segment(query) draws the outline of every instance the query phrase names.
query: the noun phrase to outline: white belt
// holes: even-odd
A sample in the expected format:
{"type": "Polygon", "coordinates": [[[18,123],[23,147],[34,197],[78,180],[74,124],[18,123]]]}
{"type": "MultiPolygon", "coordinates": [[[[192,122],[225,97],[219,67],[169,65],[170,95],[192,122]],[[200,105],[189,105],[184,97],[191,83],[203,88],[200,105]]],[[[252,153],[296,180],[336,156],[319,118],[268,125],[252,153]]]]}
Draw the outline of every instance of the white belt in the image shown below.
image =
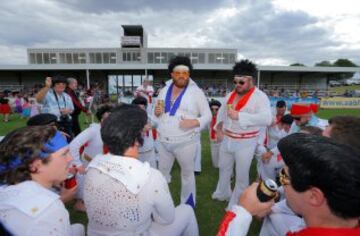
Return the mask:
{"type": "Polygon", "coordinates": [[[198,134],[198,133],[194,131],[190,133],[180,136],[167,137],[163,137],[160,133],[159,136],[159,140],[160,142],[173,143],[180,143],[184,142],[189,141],[198,134]]]}

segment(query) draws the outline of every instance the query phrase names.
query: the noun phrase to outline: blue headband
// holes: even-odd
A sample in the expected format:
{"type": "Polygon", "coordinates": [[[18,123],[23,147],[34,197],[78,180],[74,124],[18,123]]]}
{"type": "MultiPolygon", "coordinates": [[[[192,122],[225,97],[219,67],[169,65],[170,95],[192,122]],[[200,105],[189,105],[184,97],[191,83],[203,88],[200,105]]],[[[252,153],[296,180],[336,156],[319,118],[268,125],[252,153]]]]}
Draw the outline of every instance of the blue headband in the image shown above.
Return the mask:
{"type": "MultiPolygon", "coordinates": [[[[48,142],[44,144],[42,150],[39,154],[40,159],[44,159],[48,157],[51,154],[68,145],[67,141],[59,131],[57,131],[53,137],[48,142]]],[[[21,157],[19,155],[15,155],[10,159],[8,163],[4,164],[0,164],[0,173],[3,172],[7,170],[12,170],[18,168],[22,163],[23,159],[26,159],[27,156],[31,155],[31,153],[26,153],[23,158],[19,158],[21,157]]]]}
{"type": "Polygon", "coordinates": [[[57,131],[54,136],[49,142],[45,143],[41,152],[40,153],[40,158],[43,159],[49,156],[50,154],[55,152],[68,145],[67,141],[63,135],[58,131],[57,131]]]}

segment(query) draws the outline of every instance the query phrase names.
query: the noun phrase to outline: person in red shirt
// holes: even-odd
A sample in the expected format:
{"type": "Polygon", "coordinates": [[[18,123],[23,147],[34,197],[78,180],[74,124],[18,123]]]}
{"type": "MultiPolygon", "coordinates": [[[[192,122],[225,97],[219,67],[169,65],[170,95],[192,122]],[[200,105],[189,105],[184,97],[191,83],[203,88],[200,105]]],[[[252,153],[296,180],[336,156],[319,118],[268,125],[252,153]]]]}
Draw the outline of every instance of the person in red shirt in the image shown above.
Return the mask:
{"type": "MultiPolygon", "coordinates": [[[[278,147],[286,166],[280,171],[280,181],[284,188],[285,193],[288,205],[293,211],[304,218],[307,228],[296,232],[289,232],[286,236],[302,236],[315,235],[338,236],[342,235],[351,236],[360,235],[359,219],[360,215],[360,176],[358,173],[360,169],[360,154],[359,150],[348,145],[338,143],[328,138],[314,135],[299,133],[295,133],[290,135],[279,141],[278,147]]],[[[273,202],[263,203],[259,202],[256,198],[256,183],[247,189],[240,198],[239,204],[226,214],[220,227],[218,235],[238,236],[245,235],[251,222],[251,215],[260,215],[268,210],[271,206],[273,202]]]]}

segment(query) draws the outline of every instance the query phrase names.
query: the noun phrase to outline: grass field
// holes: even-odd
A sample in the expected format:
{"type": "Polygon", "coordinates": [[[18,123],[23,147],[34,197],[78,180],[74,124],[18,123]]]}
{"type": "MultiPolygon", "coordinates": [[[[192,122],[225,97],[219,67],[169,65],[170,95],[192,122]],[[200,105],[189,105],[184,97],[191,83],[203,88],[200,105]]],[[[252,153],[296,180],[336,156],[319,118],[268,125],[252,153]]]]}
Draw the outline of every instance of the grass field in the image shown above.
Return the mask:
{"type": "MultiPolygon", "coordinates": [[[[214,190],[215,189],[218,177],[218,170],[212,167],[210,153],[209,141],[207,132],[202,132],[202,174],[196,177],[197,191],[197,202],[196,213],[201,235],[214,235],[216,234],[219,223],[225,212],[226,203],[222,202],[214,201],[211,199],[211,195],[214,190]]],[[[179,204],[180,188],[180,182],[179,167],[175,165],[172,172],[173,180],[170,186],[170,188],[175,204],[179,204]]],[[[0,123],[0,135],[4,135],[14,129],[25,125],[25,120],[21,120],[18,116],[13,116],[11,121],[8,123],[0,123]]],[[[360,116],[360,110],[320,110],[318,114],[321,118],[327,119],[336,115],[351,115],[360,116]]],[[[71,220],[73,223],[78,222],[82,223],[86,225],[87,219],[85,214],[71,211],[71,203],[68,207],[71,216],[71,220]]],[[[254,220],[252,224],[248,235],[258,235],[261,223],[260,221],[254,220]]],[[[253,161],[250,176],[251,174],[251,180],[254,180],[256,176],[255,165],[257,165],[253,161]]]]}

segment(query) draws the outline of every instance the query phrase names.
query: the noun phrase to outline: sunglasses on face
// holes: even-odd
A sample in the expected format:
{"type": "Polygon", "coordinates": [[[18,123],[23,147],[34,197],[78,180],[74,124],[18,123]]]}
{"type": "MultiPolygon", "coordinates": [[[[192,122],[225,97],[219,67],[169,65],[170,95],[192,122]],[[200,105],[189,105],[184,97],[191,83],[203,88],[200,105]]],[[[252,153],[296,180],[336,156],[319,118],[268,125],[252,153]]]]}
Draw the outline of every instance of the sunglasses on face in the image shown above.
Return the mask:
{"type": "Polygon", "coordinates": [[[299,121],[301,120],[301,117],[293,117],[294,120],[299,121]]]}
{"type": "Polygon", "coordinates": [[[211,108],[212,111],[218,111],[220,109],[218,108],[211,108]]]}
{"type": "Polygon", "coordinates": [[[246,82],[242,80],[237,81],[239,80],[235,80],[233,81],[234,85],[239,84],[240,85],[244,85],[246,82]]]}
{"type": "Polygon", "coordinates": [[[182,76],[186,77],[189,76],[189,71],[174,71],[173,74],[175,74],[173,75],[177,77],[182,76]]]}
{"type": "Polygon", "coordinates": [[[279,180],[280,184],[284,186],[286,185],[290,185],[290,176],[286,173],[284,168],[282,168],[279,173],[279,180]]]}

